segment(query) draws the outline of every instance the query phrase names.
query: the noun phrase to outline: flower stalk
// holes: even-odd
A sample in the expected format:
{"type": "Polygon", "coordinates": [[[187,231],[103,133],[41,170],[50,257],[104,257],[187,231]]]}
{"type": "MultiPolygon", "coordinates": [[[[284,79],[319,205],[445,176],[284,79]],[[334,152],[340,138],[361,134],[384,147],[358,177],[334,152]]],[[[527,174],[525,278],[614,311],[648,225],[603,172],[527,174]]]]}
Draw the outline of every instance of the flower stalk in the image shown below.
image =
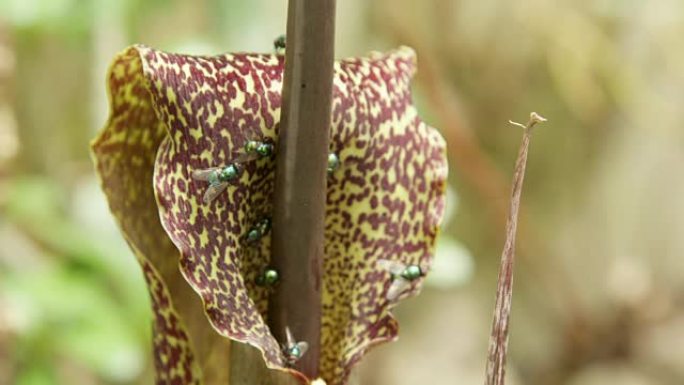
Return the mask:
{"type": "Polygon", "coordinates": [[[273,231],[271,264],[279,273],[281,278],[278,287],[272,294],[269,306],[269,326],[276,339],[282,343],[286,341],[286,330],[290,330],[295,340],[306,342],[308,350],[293,366],[310,378],[318,378],[321,331],[321,304],[325,209],[326,205],[326,182],[333,80],[335,0],[308,1],[304,0],[290,0],[288,6],[286,53],[279,140],[277,144],[275,189],[273,197],[273,231]]]}

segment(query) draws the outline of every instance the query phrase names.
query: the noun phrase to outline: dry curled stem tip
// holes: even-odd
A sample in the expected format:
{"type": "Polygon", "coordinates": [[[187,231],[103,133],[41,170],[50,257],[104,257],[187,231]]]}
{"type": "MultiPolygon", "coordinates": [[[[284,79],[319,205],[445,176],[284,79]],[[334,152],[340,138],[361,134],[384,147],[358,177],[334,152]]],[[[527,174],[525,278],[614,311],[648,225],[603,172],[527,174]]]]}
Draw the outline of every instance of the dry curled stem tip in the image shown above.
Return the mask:
{"type": "Polygon", "coordinates": [[[520,202],[532,127],[547,120],[533,111],[526,125],[512,121],[508,122],[524,129],[524,133],[516,162],[511,194],[509,214],[506,226],[506,238],[501,257],[501,262],[497,284],[496,299],[487,359],[485,385],[503,385],[505,381],[505,367],[509,330],[509,320],[511,309],[513,274],[513,265],[515,254],[515,242],[520,202]]]}
{"type": "Polygon", "coordinates": [[[520,127],[526,130],[528,130],[535,126],[535,125],[539,123],[545,122],[548,120],[535,112],[531,112],[530,117],[527,123],[528,124],[524,124],[520,123],[510,120],[509,121],[510,124],[520,127]]]}

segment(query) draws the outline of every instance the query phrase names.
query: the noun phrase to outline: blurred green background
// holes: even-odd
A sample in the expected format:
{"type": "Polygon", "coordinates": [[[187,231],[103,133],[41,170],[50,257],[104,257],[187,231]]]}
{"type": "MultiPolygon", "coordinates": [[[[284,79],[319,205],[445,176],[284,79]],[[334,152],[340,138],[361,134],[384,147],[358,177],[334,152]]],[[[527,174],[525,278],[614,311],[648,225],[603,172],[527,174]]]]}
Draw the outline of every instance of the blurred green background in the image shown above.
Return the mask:
{"type": "MultiPolygon", "coordinates": [[[[416,102],[424,119],[441,130],[448,142],[451,167],[448,215],[432,273],[423,293],[395,310],[402,326],[400,341],[377,348],[359,367],[354,380],[362,384],[482,384],[510,179],[521,131],[506,123],[508,119],[524,121],[533,109],[549,119],[534,135],[523,202],[510,341],[509,384],[639,385],[684,383],[684,48],[684,2],[680,0],[532,0],[515,2],[500,0],[342,0],[338,2],[336,56],[345,57],[406,44],[418,50],[419,71],[414,84],[416,102]]],[[[89,157],[88,143],[106,120],[105,72],[110,59],[127,45],[139,42],[165,50],[209,54],[231,51],[272,51],[272,39],[285,31],[286,5],[284,0],[0,0],[0,384],[151,384],[149,301],[139,269],[114,225],[96,181],[89,157]]]]}

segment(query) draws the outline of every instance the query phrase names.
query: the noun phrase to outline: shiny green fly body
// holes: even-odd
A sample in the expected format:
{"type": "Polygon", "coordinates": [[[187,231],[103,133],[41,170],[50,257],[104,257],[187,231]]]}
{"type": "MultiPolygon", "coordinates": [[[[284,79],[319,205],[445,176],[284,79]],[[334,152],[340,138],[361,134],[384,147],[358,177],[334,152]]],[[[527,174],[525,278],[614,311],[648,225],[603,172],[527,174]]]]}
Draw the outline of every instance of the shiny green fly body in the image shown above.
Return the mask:
{"type": "Polygon", "coordinates": [[[251,244],[258,241],[271,230],[271,222],[270,218],[263,218],[254,224],[244,236],[244,239],[247,244],[251,244]]]}
{"type": "Polygon", "coordinates": [[[263,158],[267,158],[271,157],[274,153],[274,144],[269,140],[257,141],[259,140],[247,140],[238,155],[233,161],[235,163],[246,163],[255,160],[263,158]]]}
{"type": "Polygon", "coordinates": [[[242,171],[239,164],[235,163],[224,167],[217,167],[193,171],[192,176],[195,180],[208,182],[208,187],[204,194],[203,199],[205,203],[210,203],[225,189],[230,182],[238,179],[242,171]]]}
{"type": "Polygon", "coordinates": [[[192,176],[195,180],[208,182],[209,186],[205,192],[203,199],[205,203],[211,203],[227,186],[231,182],[238,179],[242,171],[242,165],[248,162],[259,159],[272,157],[275,147],[272,141],[266,139],[264,140],[247,140],[231,163],[224,167],[215,167],[193,171],[192,176]]]}
{"type": "Polygon", "coordinates": [[[333,153],[329,153],[327,160],[327,171],[328,175],[331,175],[339,168],[340,164],[340,160],[337,154],[333,153]]]}
{"type": "Polygon", "coordinates": [[[279,281],[280,277],[278,271],[272,268],[266,268],[256,279],[256,284],[260,286],[273,286],[279,281]]]}
{"type": "Polygon", "coordinates": [[[283,55],[286,48],[286,35],[282,35],[278,36],[273,42],[274,49],[276,53],[276,54],[283,55]]]}
{"type": "Polygon", "coordinates": [[[289,328],[286,328],[286,343],[283,349],[283,353],[285,361],[288,366],[293,366],[307,351],[309,346],[307,342],[303,341],[295,341],[289,328]]]}
{"type": "Polygon", "coordinates": [[[378,261],[378,265],[380,268],[389,272],[392,281],[387,291],[386,297],[389,301],[393,301],[397,298],[412,285],[412,282],[426,274],[420,266],[412,264],[408,265],[400,262],[382,259],[378,261]]]}

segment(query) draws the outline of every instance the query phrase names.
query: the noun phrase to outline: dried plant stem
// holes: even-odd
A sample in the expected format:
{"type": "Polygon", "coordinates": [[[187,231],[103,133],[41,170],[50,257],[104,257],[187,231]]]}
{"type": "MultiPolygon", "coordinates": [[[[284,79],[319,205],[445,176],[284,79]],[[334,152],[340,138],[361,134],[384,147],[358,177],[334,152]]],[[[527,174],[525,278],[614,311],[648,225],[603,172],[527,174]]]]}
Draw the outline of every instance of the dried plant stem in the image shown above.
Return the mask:
{"type": "Polygon", "coordinates": [[[323,238],[326,192],[326,174],[331,114],[334,50],[335,0],[290,0],[288,6],[286,53],[282,108],[280,124],[280,137],[277,147],[276,185],[273,199],[274,209],[273,215],[272,266],[280,272],[281,279],[272,296],[269,308],[269,322],[272,332],[282,344],[286,341],[286,328],[290,329],[295,340],[308,343],[308,350],[294,366],[310,378],[317,378],[319,369],[323,238]]]}
{"type": "Polygon", "coordinates": [[[524,131],[523,137],[516,162],[512,188],[509,213],[506,226],[506,238],[501,257],[501,262],[497,285],[497,289],[491,334],[489,343],[485,385],[505,385],[505,366],[507,353],[509,322],[511,309],[513,274],[513,265],[515,257],[515,243],[521,195],[532,128],[538,123],[547,120],[533,112],[527,124],[523,125],[519,123],[511,122],[512,124],[522,127],[524,131]]]}

